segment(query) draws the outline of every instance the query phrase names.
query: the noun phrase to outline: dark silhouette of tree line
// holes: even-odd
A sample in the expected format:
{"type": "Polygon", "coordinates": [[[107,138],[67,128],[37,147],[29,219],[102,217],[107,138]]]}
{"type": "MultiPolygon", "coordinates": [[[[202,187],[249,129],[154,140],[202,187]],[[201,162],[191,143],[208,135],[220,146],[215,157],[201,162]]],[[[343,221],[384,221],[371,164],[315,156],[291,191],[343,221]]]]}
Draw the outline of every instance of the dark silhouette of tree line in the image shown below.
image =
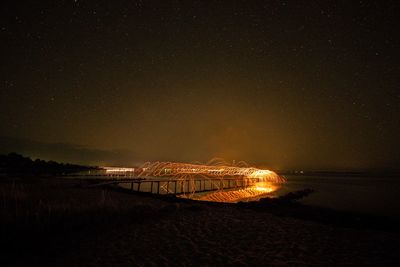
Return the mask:
{"type": "Polygon", "coordinates": [[[47,161],[39,159],[33,160],[32,159],[13,152],[6,155],[0,153],[0,173],[11,174],[67,174],[89,170],[98,169],[98,167],[86,166],[79,165],[66,163],[59,163],[55,161],[47,161]]]}

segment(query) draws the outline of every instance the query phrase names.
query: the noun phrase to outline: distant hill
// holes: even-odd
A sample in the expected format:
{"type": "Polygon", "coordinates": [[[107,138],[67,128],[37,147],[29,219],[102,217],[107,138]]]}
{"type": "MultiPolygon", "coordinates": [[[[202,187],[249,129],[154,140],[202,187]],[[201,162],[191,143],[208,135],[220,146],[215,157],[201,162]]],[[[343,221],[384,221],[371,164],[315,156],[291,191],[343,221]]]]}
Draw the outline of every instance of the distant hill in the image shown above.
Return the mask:
{"type": "Polygon", "coordinates": [[[33,158],[39,158],[45,160],[54,160],[60,162],[68,162],[80,165],[121,166],[122,165],[126,166],[135,165],[140,165],[141,161],[135,161],[136,157],[134,151],[124,150],[108,150],[98,149],[70,143],[49,143],[37,141],[29,139],[3,136],[0,135],[0,154],[7,154],[13,152],[17,152],[23,155],[33,158]]]}
{"type": "Polygon", "coordinates": [[[86,166],[79,165],[66,163],[60,163],[53,161],[45,161],[40,159],[32,160],[31,158],[22,156],[22,155],[15,153],[10,153],[6,155],[0,153],[0,173],[5,174],[66,174],[78,172],[87,170],[98,169],[98,167],[86,166]]]}

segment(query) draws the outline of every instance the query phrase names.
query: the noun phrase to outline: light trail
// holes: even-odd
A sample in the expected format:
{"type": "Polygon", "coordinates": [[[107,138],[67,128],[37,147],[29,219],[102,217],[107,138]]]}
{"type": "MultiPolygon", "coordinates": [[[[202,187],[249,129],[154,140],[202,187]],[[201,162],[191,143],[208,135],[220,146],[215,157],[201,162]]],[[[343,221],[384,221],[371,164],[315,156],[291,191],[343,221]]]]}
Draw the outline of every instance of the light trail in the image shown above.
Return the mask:
{"type": "Polygon", "coordinates": [[[168,194],[177,194],[177,190],[181,196],[200,199],[193,195],[197,192],[212,191],[217,191],[205,197],[201,197],[201,200],[215,200],[229,202],[234,202],[239,199],[252,198],[262,195],[268,194],[280,188],[280,183],[286,182],[284,178],[270,170],[251,167],[243,161],[230,164],[222,159],[215,158],[204,164],[199,162],[191,163],[163,162],[147,162],[140,167],[135,168],[113,167],[103,167],[105,173],[113,177],[122,177],[130,179],[135,178],[146,179],[152,181],[157,178],[158,188],[162,191],[168,194]],[[170,185],[174,183],[173,190],[170,185]],[[241,190],[232,190],[232,188],[240,189],[241,190]]]}
{"type": "MultiPolygon", "coordinates": [[[[190,188],[189,193],[192,198],[198,189],[197,187],[196,180],[201,179],[208,180],[216,191],[222,191],[224,188],[224,180],[233,178],[245,181],[250,181],[249,185],[253,186],[256,182],[257,184],[264,183],[275,184],[284,183],[285,179],[271,170],[261,169],[250,167],[243,161],[237,163],[233,162],[230,166],[226,161],[218,158],[215,158],[205,164],[197,163],[156,162],[148,162],[135,170],[137,177],[171,177],[175,180],[178,180],[179,186],[182,187],[186,186],[190,188]]],[[[252,189],[242,192],[248,197],[268,193],[276,190],[280,186],[271,186],[267,188],[258,186],[259,187],[247,187],[252,189]]],[[[232,195],[232,191],[231,193],[223,194],[224,195],[232,195]]],[[[167,189],[163,188],[165,191],[169,191],[167,189]]],[[[228,197],[234,199],[237,197],[228,197]]],[[[182,194],[185,196],[186,192],[182,194]]]]}
{"type": "Polygon", "coordinates": [[[274,172],[273,171],[251,167],[243,167],[244,162],[239,162],[240,166],[227,165],[227,163],[223,161],[216,161],[215,159],[205,164],[193,164],[169,162],[147,162],[141,167],[137,169],[139,177],[165,177],[172,176],[172,177],[185,179],[196,176],[201,176],[205,178],[216,178],[233,177],[237,176],[250,179],[256,179],[261,182],[269,182],[280,183],[285,182],[285,179],[274,172]]]}

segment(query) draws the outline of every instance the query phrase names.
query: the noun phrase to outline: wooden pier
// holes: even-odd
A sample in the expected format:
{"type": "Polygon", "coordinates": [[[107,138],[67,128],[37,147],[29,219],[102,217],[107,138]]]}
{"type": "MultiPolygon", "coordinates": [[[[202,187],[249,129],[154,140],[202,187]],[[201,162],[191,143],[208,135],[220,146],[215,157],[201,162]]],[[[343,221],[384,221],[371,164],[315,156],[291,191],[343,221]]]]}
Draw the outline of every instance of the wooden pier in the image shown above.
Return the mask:
{"type": "Polygon", "coordinates": [[[215,178],[209,179],[185,179],[151,178],[144,178],[110,177],[104,177],[99,176],[91,178],[95,178],[98,182],[90,186],[117,185],[135,192],[145,192],[155,194],[161,194],[165,195],[169,194],[173,195],[197,193],[211,191],[245,188],[254,184],[260,181],[258,178],[246,178],[240,177],[219,179],[215,178]]]}

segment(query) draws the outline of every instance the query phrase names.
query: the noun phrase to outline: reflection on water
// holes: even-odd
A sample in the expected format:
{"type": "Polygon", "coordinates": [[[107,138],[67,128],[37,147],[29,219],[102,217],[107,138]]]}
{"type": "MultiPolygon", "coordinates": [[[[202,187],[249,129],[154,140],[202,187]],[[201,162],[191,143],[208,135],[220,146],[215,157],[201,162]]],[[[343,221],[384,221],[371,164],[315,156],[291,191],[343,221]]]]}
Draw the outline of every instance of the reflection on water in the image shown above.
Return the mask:
{"type": "Polygon", "coordinates": [[[192,199],[204,201],[223,202],[228,202],[233,203],[241,201],[251,200],[255,200],[263,197],[272,196],[272,193],[278,190],[281,185],[267,182],[260,182],[246,188],[239,189],[233,190],[223,190],[205,193],[197,193],[193,195],[189,196],[182,196],[185,197],[189,197],[192,199]]]}
{"type": "Polygon", "coordinates": [[[400,203],[399,199],[400,191],[400,177],[386,177],[382,176],[370,177],[351,177],[305,176],[284,176],[287,180],[280,191],[280,195],[295,191],[310,188],[316,190],[313,194],[301,200],[305,204],[321,206],[342,210],[346,210],[373,214],[393,216],[400,216],[400,203]]]}
{"type": "Polygon", "coordinates": [[[157,194],[175,194],[180,197],[189,198],[206,201],[227,202],[235,203],[241,201],[256,200],[265,197],[274,197],[284,195],[288,193],[309,188],[314,190],[314,193],[300,200],[305,204],[314,205],[342,210],[346,210],[383,215],[397,216],[400,217],[400,177],[361,177],[339,176],[335,177],[331,176],[304,176],[287,175],[285,183],[258,183],[252,186],[246,187],[244,180],[238,183],[230,180],[216,180],[171,181],[166,180],[154,182],[153,187],[150,180],[141,181],[140,190],[139,183],[135,183],[119,184],[123,187],[135,191],[147,192],[157,194]]]}

